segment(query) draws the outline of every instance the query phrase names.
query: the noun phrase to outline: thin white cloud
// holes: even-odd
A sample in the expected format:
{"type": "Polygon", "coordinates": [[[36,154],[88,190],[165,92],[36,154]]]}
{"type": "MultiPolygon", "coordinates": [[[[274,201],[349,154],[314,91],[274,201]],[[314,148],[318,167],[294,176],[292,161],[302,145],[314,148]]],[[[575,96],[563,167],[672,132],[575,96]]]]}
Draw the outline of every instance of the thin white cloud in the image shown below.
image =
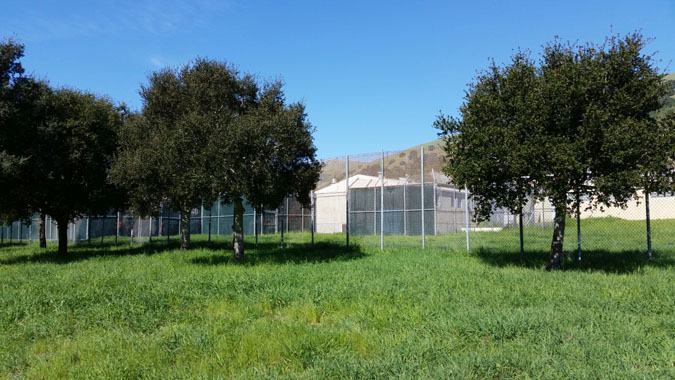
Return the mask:
{"type": "Polygon", "coordinates": [[[160,57],[154,56],[149,59],[151,65],[155,67],[156,68],[162,68],[167,66],[167,65],[164,60],[160,57]]]}
{"type": "Polygon", "coordinates": [[[15,31],[25,38],[34,39],[82,37],[94,37],[100,35],[112,35],[131,32],[145,34],[159,35],[181,30],[183,28],[200,28],[207,27],[218,20],[232,8],[234,2],[205,0],[188,1],[172,0],[165,1],[153,0],[128,0],[118,1],[94,2],[69,9],[47,10],[36,7],[25,6],[20,8],[20,15],[14,18],[16,25],[5,25],[5,28],[15,31]],[[32,20],[28,25],[24,20],[32,20]]]}

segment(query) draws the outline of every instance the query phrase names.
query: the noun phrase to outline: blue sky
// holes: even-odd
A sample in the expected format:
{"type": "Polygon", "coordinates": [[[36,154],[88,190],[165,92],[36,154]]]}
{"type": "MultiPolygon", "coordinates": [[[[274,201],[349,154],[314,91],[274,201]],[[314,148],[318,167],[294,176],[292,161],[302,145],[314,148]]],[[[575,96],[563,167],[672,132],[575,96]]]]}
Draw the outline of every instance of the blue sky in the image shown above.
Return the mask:
{"type": "Polygon", "coordinates": [[[542,45],[557,35],[567,40],[600,41],[612,31],[626,34],[639,29],[653,40],[646,52],[655,52],[661,68],[675,71],[675,0],[603,1],[377,1],[184,1],[26,1],[5,2],[0,13],[0,36],[17,38],[26,45],[25,67],[36,76],[48,79],[55,85],[65,85],[107,95],[136,109],[141,107],[138,89],[152,71],[165,66],[183,65],[198,56],[228,61],[262,79],[281,79],[285,82],[287,100],[305,102],[310,121],[316,126],[315,140],[321,159],[340,155],[402,149],[436,139],[436,132],[431,125],[439,111],[456,115],[466,87],[478,70],[487,67],[489,57],[504,63],[517,47],[531,50],[536,57],[542,45]]]}

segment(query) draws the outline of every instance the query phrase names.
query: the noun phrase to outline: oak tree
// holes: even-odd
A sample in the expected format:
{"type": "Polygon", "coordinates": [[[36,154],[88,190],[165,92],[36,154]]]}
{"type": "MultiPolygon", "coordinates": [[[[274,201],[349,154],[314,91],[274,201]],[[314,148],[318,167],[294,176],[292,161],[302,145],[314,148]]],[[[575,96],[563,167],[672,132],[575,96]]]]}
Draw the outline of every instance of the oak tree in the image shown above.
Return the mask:
{"type": "Polygon", "coordinates": [[[252,105],[243,117],[219,130],[218,156],[222,158],[222,164],[218,173],[219,188],[234,205],[234,222],[233,229],[234,257],[240,262],[244,257],[243,218],[244,210],[243,199],[261,209],[265,206],[275,208],[289,195],[295,196],[303,206],[309,206],[309,194],[315,187],[320,175],[321,165],[317,158],[312,134],[315,128],[306,120],[305,106],[301,103],[286,104],[281,82],[272,82],[262,86],[252,105]]]}
{"type": "Polygon", "coordinates": [[[643,53],[646,41],[638,32],[624,37],[614,36],[607,38],[603,44],[569,44],[556,40],[546,45],[538,64],[519,53],[514,56],[511,63],[500,67],[494,65],[480,74],[466,92],[465,102],[460,109],[461,120],[439,115],[436,125],[446,139],[446,150],[449,160],[445,169],[456,183],[467,185],[477,201],[477,219],[487,219],[495,207],[517,208],[525,194],[532,194],[535,199],[549,199],[555,207],[554,229],[547,270],[559,269],[561,262],[566,215],[575,210],[583,197],[587,197],[592,207],[625,205],[639,185],[640,162],[645,162],[645,151],[660,149],[659,157],[672,155],[673,146],[653,145],[649,137],[659,132],[659,125],[651,114],[660,107],[666,87],[652,57],[643,53]]]}
{"type": "Polygon", "coordinates": [[[190,211],[204,203],[212,203],[219,195],[217,174],[224,162],[217,156],[218,133],[243,115],[252,104],[257,94],[257,86],[250,75],[242,75],[233,67],[221,62],[199,59],[180,68],[166,68],[153,73],[149,76],[147,84],[142,86],[140,93],[143,101],[142,111],[128,120],[121,131],[121,147],[113,167],[113,181],[129,191],[131,207],[134,212],[140,215],[157,214],[161,203],[181,213],[181,250],[187,250],[190,245],[190,211]]]}

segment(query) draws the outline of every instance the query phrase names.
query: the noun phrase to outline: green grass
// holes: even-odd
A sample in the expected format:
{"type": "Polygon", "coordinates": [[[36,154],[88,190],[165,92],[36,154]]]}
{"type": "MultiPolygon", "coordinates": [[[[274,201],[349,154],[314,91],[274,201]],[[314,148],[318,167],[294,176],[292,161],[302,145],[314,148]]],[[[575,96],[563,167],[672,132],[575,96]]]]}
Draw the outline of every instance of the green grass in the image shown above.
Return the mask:
{"type": "MultiPolygon", "coordinates": [[[[188,252],[178,252],[175,237],[168,248],[164,241],[143,245],[75,245],[67,257],[58,257],[52,244],[45,253],[33,245],[14,245],[0,249],[0,377],[37,379],[44,378],[308,378],[522,378],[526,379],[675,378],[675,251],[666,238],[655,245],[656,259],[646,262],[640,237],[625,249],[614,245],[588,252],[581,264],[567,257],[564,272],[543,272],[550,231],[528,230],[527,260],[520,262],[515,231],[509,230],[477,237],[471,253],[462,252],[463,234],[429,238],[429,250],[414,248],[418,237],[387,238],[394,247],[381,252],[364,237],[353,237],[363,245],[345,249],[340,236],[318,236],[315,247],[305,244],[309,235],[289,234],[289,247],[279,249],[279,236],[263,236],[257,250],[249,237],[246,264],[234,264],[224,236],[208,245],[202,236],[193,237],[195,248],[188,252]]],[[[606,227],[604,241],[618,236],[615,229],[606,227]]],[[[669,232],[672,222],[659,228],[669,232]]]]}

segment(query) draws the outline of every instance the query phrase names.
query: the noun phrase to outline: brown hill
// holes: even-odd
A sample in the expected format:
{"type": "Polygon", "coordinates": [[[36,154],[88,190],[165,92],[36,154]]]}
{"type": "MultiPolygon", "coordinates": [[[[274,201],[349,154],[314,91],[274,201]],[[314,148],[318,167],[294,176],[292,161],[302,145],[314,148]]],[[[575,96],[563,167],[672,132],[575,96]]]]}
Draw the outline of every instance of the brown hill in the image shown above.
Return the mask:
{"type": "MultiPolygon", "coordinates": [[[[425,182],[432,182],[434,175],[438,181],[445,162],[442,140],[438,139],[431,142],[415,146],[405,150],[392,152],[385,152],[384,163],[385,178],[407,178],[412,182],[421,182],[421,171],[420,148],[424,145],[424,167],[425,182]]],[[[381,153],[373,153],[350,156],[349,169],[350,176],[357,174],[361,174],[373,176],[378,176],[381,169],[381,153]]],[[[333,179],[340,181],[345,178],[345,158],[336,158],[338,159],[325,160],[321,178],[317,186],[318,189],[330,184],[333,179]]]]}

